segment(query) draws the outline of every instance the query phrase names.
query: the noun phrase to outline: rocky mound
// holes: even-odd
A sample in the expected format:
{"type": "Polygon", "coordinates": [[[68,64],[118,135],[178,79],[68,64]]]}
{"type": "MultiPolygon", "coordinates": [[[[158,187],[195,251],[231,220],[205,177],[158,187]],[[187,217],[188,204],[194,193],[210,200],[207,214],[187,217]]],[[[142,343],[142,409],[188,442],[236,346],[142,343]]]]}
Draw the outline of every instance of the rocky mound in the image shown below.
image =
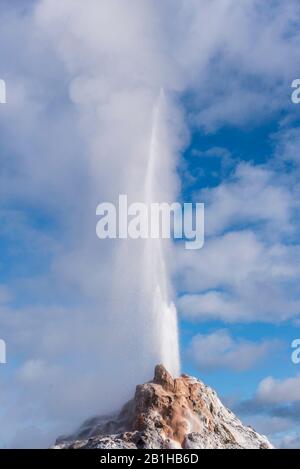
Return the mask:
{"type": "Polygon", "coordinates": [[[76,433],[68,437],[60,437],[56,442],[54,449],[105,448],[157,449],[162,448],[197,449],[216,448],[241,449],[269,449],[273,447],[266,438],[255,432],[252,428],[243,426],[239,419],[221,403],[214,390],[195,378],[183,375],[179,378],[174,379],[161,364],[155,367],[155,376],[151,382],[137,386],[134,398],[126,404],[118,415],[107,417],[97,417],[87,420],[76,433]]]}

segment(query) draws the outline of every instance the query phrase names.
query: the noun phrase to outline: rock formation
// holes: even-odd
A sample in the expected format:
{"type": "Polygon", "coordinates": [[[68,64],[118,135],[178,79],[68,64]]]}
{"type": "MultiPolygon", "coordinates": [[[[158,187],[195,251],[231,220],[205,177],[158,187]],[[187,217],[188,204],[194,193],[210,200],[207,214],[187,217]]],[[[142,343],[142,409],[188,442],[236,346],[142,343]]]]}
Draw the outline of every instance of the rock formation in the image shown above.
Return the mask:
{"type": "Polygon", "coordinates": [[[54,449],[67,448],[71,449],[96,448],[103,448],[158,449],[162,448],[167,449],[175,448],[182,449],[216,449],[221,448],[236,449],[271,449],[272,447],[267,438],[256,433],[252,428],[243,426],[239,419],[221,403],[214,390],[195,378],[184,375],[178,378],[174,379],[161,364],[155,367],[155,375],[151,382],[137,386],[134,398],[126,404],[118,415],[106,417],[95,417],[88,420],[81,426],[78,432],[68,437],[60,437],[56,442],[54,449]]]}

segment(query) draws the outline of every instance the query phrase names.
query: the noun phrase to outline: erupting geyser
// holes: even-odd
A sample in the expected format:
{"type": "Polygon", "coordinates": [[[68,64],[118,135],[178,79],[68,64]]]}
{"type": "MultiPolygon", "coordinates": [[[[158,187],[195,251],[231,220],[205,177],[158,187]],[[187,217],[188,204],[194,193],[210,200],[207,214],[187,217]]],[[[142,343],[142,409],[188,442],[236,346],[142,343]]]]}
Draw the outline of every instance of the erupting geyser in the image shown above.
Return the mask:
{"type": "MultiPolygon", "coordinates": [[[[149,236],[142,239],[118,239],[115,254],[115,264],[112,268],[113,277],[111,305],[109,309],[113,335],[117,335],[113,342],[118,346],[111,349],[110,359],[118,362],[118,379],[126,381],[131,388],[140,382],[151,378],[155,364],[161,363],[175,376],[179,376],[180,370],[178,331],[176,309],[172,301],[172,292],[168,269],[168,257],[172,248],[170,239],[149,236]]],[[[128,196],[128,203],[139,202],[150,208],[152,203],[170,203],[175,201],[177,183],[173,145],[169,137],[172,133],[169,108],[162,90],[152,112],[151,119],[145,119],[145,137],[142,141],[139,160],[134,154],[128,165],[129,178],[124,189],[128,196]]],[[[151,223],[160,222],[151,218],[151,223]]]]}
{"type": "MultiPolygon", "coordinates": [[[[153,239],[150,237],[146,240],[145,247],[145,271],[147,279],[145,280],[148,284],[148,294],[150,298],[150,314],[153,320],[155,337],[154,342],[158,349],[158,362],[161,362],[174,376],[178,376],[180,372],[180,366],[178,332],[177,315],[176,307],[171,299],[171,290],[169,282],[169,277],[166,266],[165,252],[168,248],[166,240],[158,239],[153,239]]],[[[166,106],[164,92],[162,89],[154,109],[150,144],[145,186],[145,200],[146,204],[158,202],[168,202],[173,194],[167,183],[171,175],[172,169],[172,156],[169,151],[164,119],[165,108],[166,106]],[[166,181],[162,180],[166,174],[166,181]]]]}

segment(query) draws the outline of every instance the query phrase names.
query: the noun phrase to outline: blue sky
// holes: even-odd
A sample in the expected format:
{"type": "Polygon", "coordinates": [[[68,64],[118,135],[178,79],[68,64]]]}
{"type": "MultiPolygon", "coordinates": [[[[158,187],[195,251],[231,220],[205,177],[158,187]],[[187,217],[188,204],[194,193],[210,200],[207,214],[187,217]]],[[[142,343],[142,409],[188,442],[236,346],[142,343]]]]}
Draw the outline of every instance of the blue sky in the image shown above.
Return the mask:
{"type": "Polygon", "coordinates": [[[299,191],[300,106],[291,103],[291,82],[299,77],[300,9],[297,2],[247,0],[238,6],[233,0],[147,1],[111,1],[109,6],[92,0],[83,13],[80,1],[45,0],[26,2],[2,2],[0,21],[0,77],[7,81],[8,103],[0,106],[0,336],[7,341],[8,363],[0,368],[3,401],[1,441],[7,446],[48,446],[58,433],[73,430],[87,415],[115,408],[128,398],[136,382],[147,377],[156,353],[140,360],[135,348],[140,331],[135,324],[134,307],[126,294],[139,274],[138,254],[119,256],[123,263],[116,265],[115,246],[104,242],[100,245],[95,236],[95,207],[100,200],[110,200],[129,189],[131,197],[138,197],[146,161],[141,153],[148,136],[150,115],[159,89],[163,85],[170,104],[170,148],[179,183],[165,174],[165,180],[181,201],[206,202],[206,236],[204,249],[196,253],[174,248],[171,270],[180,321],[182,368],[215,388],[233,410],[280,446],[300,446],[299,401],[300,368],[291,362],[291,341],[299,336],[300,278],[299,191]]]}

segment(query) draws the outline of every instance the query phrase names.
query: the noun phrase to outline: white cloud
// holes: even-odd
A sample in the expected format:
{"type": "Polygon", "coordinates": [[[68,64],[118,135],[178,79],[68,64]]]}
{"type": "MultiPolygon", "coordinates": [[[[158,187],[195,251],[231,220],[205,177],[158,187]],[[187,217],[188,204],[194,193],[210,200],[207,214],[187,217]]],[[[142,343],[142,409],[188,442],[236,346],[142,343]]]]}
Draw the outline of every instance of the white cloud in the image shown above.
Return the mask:
{"type": "Polygon", "coordinates": [[[293,211],[298,204],[294,199],[292,190],[281,183],[276,173],[265,168],[244,163],[238,165],[232,178],[213,189],[208,189],[203,191],[196,197],[206,202],[206,235],[217,235],[234,226],[245,224],[266,224],[269,231],[273,231],[273,236],[280,235],[287,233],[291,230],[291,219],[293,211]]]}
{"type": "Polygon", "coordinates": [[[184,318],[193,321],[220,320],[228,323],[241,322],[262,322],[271,323],[284,321],[299,317],[300,304],[299,300],[290,301],[287,303],[286,297],[281,293],[276,292],[275,288],[271,286],[262,293],[261,297],[257,296],[261,291],[262,285],[246,291],[239,297],[226,293],[212,291],[202,294],[184,295],[180,297],[177,303],[180,310],[184,318]]]}
{"type": "Polygon", "coordinates": [[[249,231],[241,231],[239,232],[233,232],[206,241],[203,249],[192,254],[179,249],[177,261],[179,275],[182,271],[182,289],[190,291],[196,290],[200,290],[204,291],[212,288],[220,288],[246,282],[253,271],[257,276],[260,272],[264,272],[268,266],[261,263],[264,259],[266,265],[269,258],[263,258],[264,254],[264,245],[258,240],[253,232],[249,231]]]}
{"type": "Polygon", "coordinates": [[[11,291],[8,286],[4,284],[0,284],[0,305],[6,304],[11,300],[12,296],[11,291]]]}
{"type": "Polygon", "coordinates": [[[282,417],[270,416],[264,414],[260,416],[248,416],[243,419],[244,423],[252,426],[255,430],[264,435],[268,435],[271,440],[275,445],[275,447],[281,447],[278,445],[276,435],[285,432],[290,431],[293,424],[289,418],[282,417]]]}
{"type": "Polygon", "coordinates": [[[298,318],[300,310],[300,302],[297,291],[297,283],[299,276],[299,247],[292,245],[277,244],[270,245],[260,241],[252,231],[231,232],[219,237],[207,240],[203,249],[193,255],[180,249],[177,250],[176,262],[173,263],[176,270],[176,283],[181,292],[185,292],[178,298],[178,308],[186,319],[194,320],[219,319],[230,322],[240,321],[245,322],[258,321],[275,322],[298,318]]]}
{"type": "Polygon", "coordinates": [[[200,371],[212,371],[225,369],[227,368],[236,371],[243,371],[251,369],[261,360],[278,346],[278,342],[274,341],[252,342],[248,340],[240,339],[234,339],[227,330],[217,330],[211,334],[205,335],[199,334],[194,336],[188,350],[188,354],[200,371]]]}
{"type": "Polygon", "coordinates": [[[299,448],[299,433],[300,397],[299,390],[300,376],[298,374],[292,377],[280,379],[275,379],[270,376],[263,379],[259,384],[256,391],[251,399],[235,403],[235,410],[238,414],[242,414],[244,422],[251,425],[260,432],[267,434],[277,448],[299,448]]]}
{"type": "Polygon", "coordinates": [[[293,432],[292,434],[286,435],[278,442],[278,448],[287,449],[299,449],[300,447],[300,436],[299,431],[300,433],[299,429],[297,432],[293,432]]]}
{"type": "Polygon", "coordinates": [[[268,377],[261,381],[258,387],[256,395],[256,399],[260,402],[271,404],[276,404],[284,402],[300,402],[300,375],[295,375],[297,376],[281,380],[279,379],[275,379],[272,377],[268,377]]]}
{"type": "Polygon", "coordinates": [[[276,143],[276,156],[279,162],[290,161],[299,164],[300,160],[300,130],[297,126],[297,128],[290,128],[282,130],[273,136],[276,143]]]}
{"type": "Polygon", "coordinates": [[[300,249],[298,243],[289,241],[295,240],[299,229],[296,216],[298,209],[297,185],[287,181],[281,177],[270,167],[257,166],[247,163],[240,163],[236,168],[232,176],[214,188],[202,190],[195,198],[205,202],[205,243],[202,250],[194,254],[177,249],[174,267],[178,290],[184,293],[179,297],[178,305],[184,317],[193,320],[218,319],[231,322],[238,321],[246,322],[257,321],[276,322],[291,319],[296,320],[300,312],[300,301],[297,289],[297,285],[300,273],[299,266],[300,249]]]}

